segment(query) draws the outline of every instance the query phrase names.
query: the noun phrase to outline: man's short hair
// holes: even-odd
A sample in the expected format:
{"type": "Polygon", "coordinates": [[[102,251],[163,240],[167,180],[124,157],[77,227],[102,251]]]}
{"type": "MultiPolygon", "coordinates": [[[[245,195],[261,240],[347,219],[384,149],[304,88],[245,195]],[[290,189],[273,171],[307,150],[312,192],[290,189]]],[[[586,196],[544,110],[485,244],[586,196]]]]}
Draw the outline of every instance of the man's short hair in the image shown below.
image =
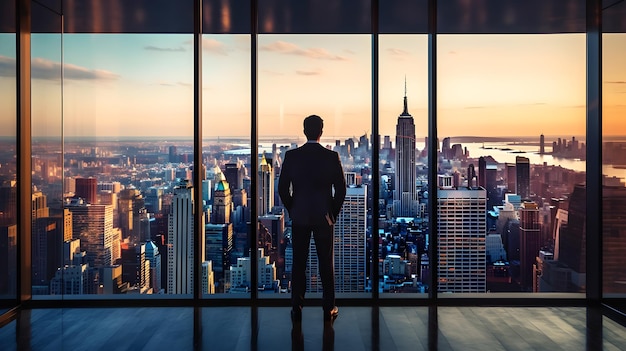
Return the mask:
{"type": "Polygon", "coordinates": [[[303,126],[304,124],[304,133],[308,140],[317,140],[321,136],[323,127],[323,120],[320,116],[316,115],[310,115],[304,119],[303,126]]]}

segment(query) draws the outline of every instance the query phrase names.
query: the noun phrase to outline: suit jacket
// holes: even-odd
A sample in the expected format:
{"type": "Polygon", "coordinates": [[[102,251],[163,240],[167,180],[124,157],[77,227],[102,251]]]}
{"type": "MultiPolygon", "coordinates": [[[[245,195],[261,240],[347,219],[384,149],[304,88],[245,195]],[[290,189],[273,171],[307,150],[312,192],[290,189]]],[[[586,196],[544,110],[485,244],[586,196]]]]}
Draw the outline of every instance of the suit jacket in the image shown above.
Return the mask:
{"type": "Polygon", "coordinates": [[[306,143],[300,147],[286,152],[281,169],[278,187],[280,197],[295,225],[316,225],[328,223],[327,214],[333,224],[339,213],[346,194],[346,183],[338,153],[327,149],[318,143],[306,143]]]}

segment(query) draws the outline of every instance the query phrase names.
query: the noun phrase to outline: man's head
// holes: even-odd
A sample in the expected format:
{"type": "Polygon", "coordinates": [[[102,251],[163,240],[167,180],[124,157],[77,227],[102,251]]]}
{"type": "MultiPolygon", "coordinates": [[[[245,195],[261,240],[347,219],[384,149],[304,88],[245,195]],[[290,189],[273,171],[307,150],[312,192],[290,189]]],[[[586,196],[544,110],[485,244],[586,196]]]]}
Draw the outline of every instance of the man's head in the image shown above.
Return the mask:
{"type": "Polygon", "coordinates": [[[308,140],[319,140],[322,134],[323,126],[323,122],[322,118],[316,115],[310,115],[304,119],[304,133],[308,140]]]}

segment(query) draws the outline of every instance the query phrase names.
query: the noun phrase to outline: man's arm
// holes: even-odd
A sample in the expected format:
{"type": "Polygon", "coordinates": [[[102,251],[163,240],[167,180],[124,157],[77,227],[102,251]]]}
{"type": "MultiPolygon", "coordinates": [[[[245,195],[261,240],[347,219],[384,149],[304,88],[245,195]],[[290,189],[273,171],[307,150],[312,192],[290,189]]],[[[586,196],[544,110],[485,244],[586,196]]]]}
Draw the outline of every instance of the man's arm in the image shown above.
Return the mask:
{"type": "Polygon", "coordinates": [[[290,167],[290,162],[288,162],[287,152],[285,158],[281,167],[281,173],[279,179],[278,189],[279,195],[286,209],[289,211],[291,210],[293,199],[292,195],[290,191],[291,179],[289,167],[290,167]]]}
{"type": "Polygon", "coordinates": [[[333,204],[333,214],[335,221],[339,214],[346,195],[346,184],[342,166],[340,161],[339,154],[335,152],[336,157],[336,161],[334,167],[332,168],[333,176],[333,185],[334,189],[333,204]]]}

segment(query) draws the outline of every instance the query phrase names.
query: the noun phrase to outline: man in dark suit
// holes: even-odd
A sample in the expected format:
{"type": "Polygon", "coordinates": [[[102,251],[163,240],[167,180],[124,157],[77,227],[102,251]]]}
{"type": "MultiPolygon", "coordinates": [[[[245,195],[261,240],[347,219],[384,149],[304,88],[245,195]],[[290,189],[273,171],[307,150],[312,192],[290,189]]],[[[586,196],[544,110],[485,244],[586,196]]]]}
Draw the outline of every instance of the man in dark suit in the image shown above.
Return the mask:
{"type": "Polygon", "coordinates": [[[334,234],[333,228],[346,194],[346,183],[338,153],[323,147],[319,143],[323,128],[323,121],[318,115],[312,115],[304,119],[304,133],[307,138],[307,143],[298,148],[286,152],[282,165],[278,188],[280,197],[287,210],[292,221],[293,264],[292,273],[292,309],[291,316],[294,323],[301,322],[306,284],[305,270],[309,252],[309,244],[312,233],[316,247],[323,289],[323,301],[324,321],[334,321],[338,314],[338,309],[335,305],[334,272],[334,234]]]}

